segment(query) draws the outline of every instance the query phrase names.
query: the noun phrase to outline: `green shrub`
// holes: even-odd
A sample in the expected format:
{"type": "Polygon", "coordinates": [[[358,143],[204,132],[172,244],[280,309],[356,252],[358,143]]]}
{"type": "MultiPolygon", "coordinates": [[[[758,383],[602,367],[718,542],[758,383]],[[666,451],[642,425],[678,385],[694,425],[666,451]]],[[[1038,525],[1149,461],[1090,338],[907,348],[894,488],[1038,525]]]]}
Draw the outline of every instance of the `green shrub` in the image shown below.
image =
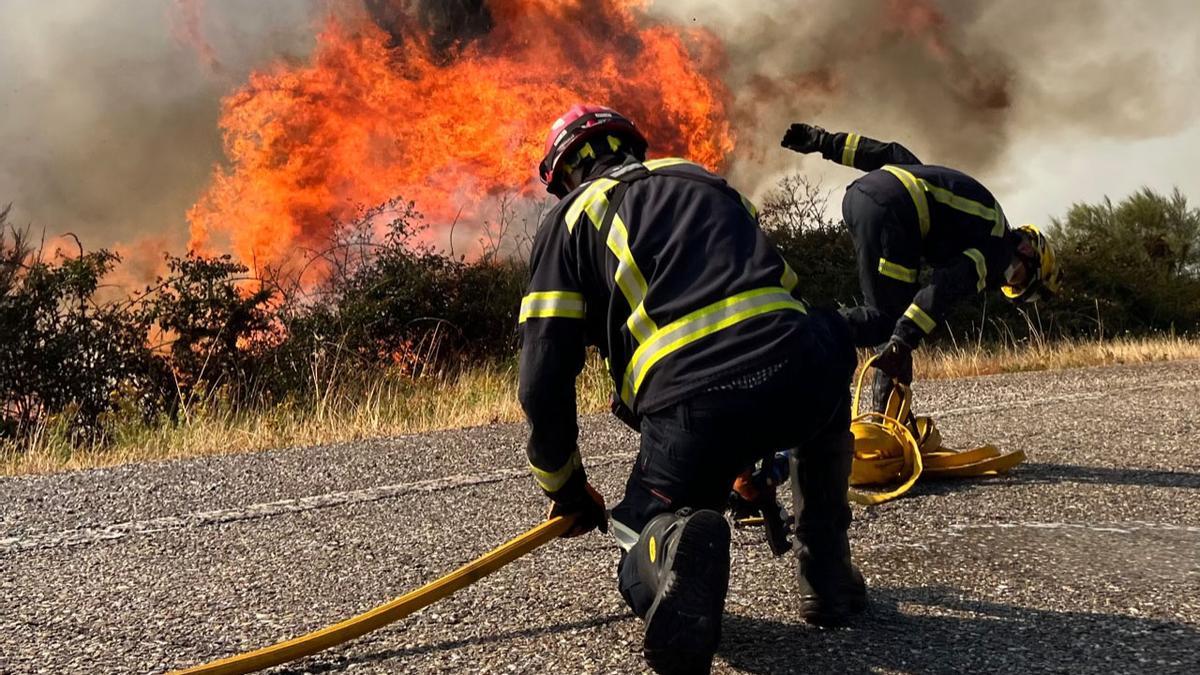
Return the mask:
{"type": "Polygon", "coordinates": [[[812,304],[825,307],[852,306],[861,300],[853,240],[844,224],[828,218],[828,195],[820,185],[796,174],[783,177],[775,188],[766,194],[760,209],[760,223],[767,235],[799,276],[801,293],[812,304]]]}
{"type": "Polygon", "coordinates": [[[8,209],[0,210],[0,436],[34,433],[41,422],[54,415],[75,435],[92,439],[101,432],[101,417],[132,395],[132,400],[144,404],[149,415],[158,397],[144,399],[142,393],[156,391],[163,375],[162,365],[147,346],[148,316],[126,304],[98,302],[96,296],[101,280],[120,260],[116,254],[103,250],[91,253],[80,250],[78,257],[50,256],[32,248],[26,232],[5,228],[8,209]]]}
{"type": "MultiPolygon", "coordinates": [[[[27,436],[51,421],[80,440],[103,441],[108,417],[133,413],[149,420],[215,397],[233,408],[319,401],[332,388],[388,370],[418,377],[432,369],[448,372],[485,361],[510,361],[515,351],[517,313],[528,274],[525,255],[504,254],[512,213],[503,209],[499,228],[486,231],[482,257],[472,260],[447,254],[422,243],[422,220],[411,204],[395,199],[338,228],[327,249],[312,254],[307,267],[323,279],[314,288],[276,270],[259,279],[229,257],[166,257],[166,274],[152,287],[119,301],[102,301],[96,292],[120,259],[106,250],[48,257],[30,247],[27,233],[6,227],[7,210],[0,210],[0,436],[27,436]]],[[[1078,204],[1052,226],[1066,274],[1063,296],[1024,313],[992,293],[957,308],[934,340],[1000,341],[1012,345],[1048,337],[1165,331],[1191,332],[1200,328],[1200,215],[1178,191],[1168,197],[1146,189],[1118,203],[1078,204]]],[[[789,176],[767,195],[760,212],[763,228],[798,274],[803,294],[817,306],[853,305],[861,300],[852,239],[843,224],[828,217],[828,195],[801,176],[789,176]]]]}
{"type": "Polygon", "coordinates": [[[1060,323],[1074,333],[1098,321],[1111,332],[1177,331],[1190,333],[1200,328],[1200,210],[1189,207],[1186,199],[1177,188],[1169,197],[1146,188],[1116,204],[1107,198],[1098,204],[1075,204],[1063,219],[1054,221],[1052,231],[1057,240],[1066,277],[1060,308],[1060,323]]]}

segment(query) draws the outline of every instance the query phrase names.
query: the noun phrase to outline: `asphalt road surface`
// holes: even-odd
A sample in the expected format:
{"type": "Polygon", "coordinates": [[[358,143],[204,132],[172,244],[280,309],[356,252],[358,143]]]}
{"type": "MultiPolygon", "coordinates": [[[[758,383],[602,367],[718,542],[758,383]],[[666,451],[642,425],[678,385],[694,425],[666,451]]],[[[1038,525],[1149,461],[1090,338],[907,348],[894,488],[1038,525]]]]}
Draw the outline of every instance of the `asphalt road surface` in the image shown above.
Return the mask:
{"type": "MultiPolygon", "coordinates": [[[[871,610],[847,630],[814,630],[798,620],[791,560],[771,557],[758,530],[735,532],[733,574],[716,671],[753,673],[1096,672],[1198,673],[1200,661],[1200,362],[968,379],[917,385],[919,410],[936,413],[948,445],[988,442],[1028,451],[1030,462],[1005,477],[919,484],[911,497],[870,509],[856,507],[851,544],[870,585],[871,610]]],[[[510,425],[324,447],[133,466],[45,477],[0,479],[0,673],[160,672],[270,644],[351,616],[437,577],[536,524],[545,506],[523,466],[523,427],[510,425]]],[[[640,672],[640,622],[627,612],[615,588],[616,548],[597,534],[552,544],[437,605],[362,639],[274,672],[640,672]]],[[[605,418],[584,423],[582,441],[594,480],[612,501],[618,497],[636,443],[633,436],[605,418]]]]}

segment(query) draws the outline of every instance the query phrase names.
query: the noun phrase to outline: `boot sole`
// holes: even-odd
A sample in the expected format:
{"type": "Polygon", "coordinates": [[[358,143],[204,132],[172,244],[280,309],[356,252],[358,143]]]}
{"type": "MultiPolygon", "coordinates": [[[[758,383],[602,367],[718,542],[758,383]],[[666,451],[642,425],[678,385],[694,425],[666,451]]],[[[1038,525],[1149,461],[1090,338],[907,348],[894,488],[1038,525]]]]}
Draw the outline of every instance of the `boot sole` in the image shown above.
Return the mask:
{"type": "Polygon", "coordinates": [[[729,555],[731,533],[723,515],[711,511],[700,511],[690,517],[679,536],[670,566],[671,571],[664,581],[664,590],[648,612],[643,650],[647,663],[655,672],[665,674],[708,673],[720,640],[723,609],[728,586],[730,562],[729,555]]]}

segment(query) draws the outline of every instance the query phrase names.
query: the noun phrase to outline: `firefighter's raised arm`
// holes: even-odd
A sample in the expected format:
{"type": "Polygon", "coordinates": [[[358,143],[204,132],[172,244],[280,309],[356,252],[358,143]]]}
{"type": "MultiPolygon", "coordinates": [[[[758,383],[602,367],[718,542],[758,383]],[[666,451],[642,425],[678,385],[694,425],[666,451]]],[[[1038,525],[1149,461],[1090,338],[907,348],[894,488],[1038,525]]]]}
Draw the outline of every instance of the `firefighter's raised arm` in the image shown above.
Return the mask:
{"type": "Polygon", "coordinates": [[[923,163],[915,155],[901,144],[894,142],[883,142],[854,133],[831,133],[820,127],[801,123],[792,125],[783,138],[782,146],[799,153],[809,153],[820,152],[825,159],[864,171],[872,171],[889,164],[904,165],[918,165],[923,163]]]}

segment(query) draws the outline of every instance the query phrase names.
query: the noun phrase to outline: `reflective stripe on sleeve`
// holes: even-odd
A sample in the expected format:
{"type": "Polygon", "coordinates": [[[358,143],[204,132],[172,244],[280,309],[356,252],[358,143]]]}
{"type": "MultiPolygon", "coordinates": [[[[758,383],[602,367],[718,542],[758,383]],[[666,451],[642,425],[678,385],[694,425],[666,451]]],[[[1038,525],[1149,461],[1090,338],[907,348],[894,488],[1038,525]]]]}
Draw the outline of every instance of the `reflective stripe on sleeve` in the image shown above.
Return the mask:
{"type": "Polygon", "coordinates": [[[986,260],[982,252],[977,249],[972,248],[964,251],[964,255],[974,261],[978,277],[977,291],[981,292],[986,288],[987,282],[987,267],[986,260]]]}
{"type": "Polygon", "coordinates": [[[535,480],[542,489],[549,493],[557,492],[563,488],[575,471],[583,466],[580,453],[577,449],[568,459],[564,466],[555,471],[546,471],[539,468],[530,463],[530,468],[535,480]]]}
{"type": "Polygon", "coordinates": [[[885,276],[907,283],[916,283],[918,276],[918,271],[892,262],[881,257],[879,264],[878,271],[885,276]]]}
{"type": "Polygon", "coordinates": [[[783,261],[784,268],[784,272],[781,279],[781,286],[790,293],[795,289],[799,282],[798,276],[786,261],[783,261]]]}
{"type": "Polygon", "coordinates": [[[743,205],[753,218],[757,219],[759,217],[759,213],[758,209],[753,202],[744,196],[739,194],[743,205]]]}
{"type": "Polygon", "coordinates": [[[851,167],[855,166],[856,155],[861,139],[861,135],[854,133],[850,133],[846,140],[842,155],[841,164],[851,167]]]}
{"type": "Polygon", "coordinates": [[[895,166],[883,166],[883,169],[898,178],[909,193],[917,212],[922,239],[927,236],[930,228],[930,212],[926,193],[917,177],[910,172],[895,166]]]}
{"type": "Polygon", "coordinates": [[[705,337],[754,317],[771,312],[785,310],[806,312],[804,304],[792,297],[789,291],[781,287],[767,287],[737,294],[689,314],[658,330],[635,351],[626,369],[621,395],[623,400],[628,404],[632,402],[648,374],[658,362],[677,351],[705,337]]]}
{"type": "Polygon", "coordinates": [[[903,316],[913,321],[921,330],[927,334],[931,334],[936,327],[936,321],[925,312],[921,307],[914,303],[908,307],[903,316]]]}
{"type": "Polygon", "coordinates": [[[519,323],[525,323],[528,319],[547,318],[560,318],[583,319],[585,315],[585,302],[581,293],[561,291],[531,293],[522,299],[519,323]]]}

